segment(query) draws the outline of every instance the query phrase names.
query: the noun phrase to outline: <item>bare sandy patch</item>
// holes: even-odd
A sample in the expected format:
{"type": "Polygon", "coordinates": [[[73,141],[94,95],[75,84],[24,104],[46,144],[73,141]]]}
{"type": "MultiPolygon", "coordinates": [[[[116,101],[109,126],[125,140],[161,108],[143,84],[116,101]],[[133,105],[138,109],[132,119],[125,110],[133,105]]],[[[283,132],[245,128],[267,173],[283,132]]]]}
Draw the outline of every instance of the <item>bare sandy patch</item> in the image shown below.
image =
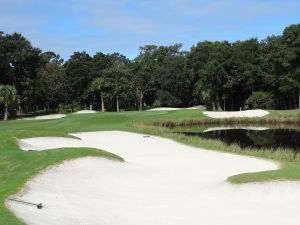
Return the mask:
{"type": "Polygon", "coordinates": [[[226,111],[222,112],[210,111],[205,111],[202,113],[209,117],[214,118],[237,118],[242,117],[249,118],[258,117],[262,117],[268,115],[269,113],[268,111],[259,109],[255,109],[255,110],[235,111],[226,111]]]}
{"type": "Polygon", "coordinates": [[[205,109],[205,107],[201,105],[197,106],[195,106],[186,108],[182,108],[168,107],[160,107],[147,110],[148,111],[171,111],[175,110],[188,109],[197,109],[201,110],[205,109]]]}
{"type": "Polygon", "coordinates": [[[81,110],[74,113],[75,114],[86,114],[97,113],[97,111],[93,110],[81,110]]]}
{"type": "Polygon", "coordinates": [[[48,114],[50,115],[36,116],[37,117],[22,118],[22,120],[44,120],[57,119],[62,118],[66,116],[65,114],[48,114]]]}
{"type": "Polygon", "coordinates": [[[151,225],[156,224],[173,225],[192,224],[235,225],[263,225],[267,224],[278,225],[286,224],[293,225],[298,225],[300,220],[299,208],[300,204],[300,182],[276,182],[235,185],[226,182],[227,177],[241,173],[277,169],[278,165],[269,161],[237,155],[210,151],[185,145],[163,138],[132,133],[115,131],[106,132],[89,132],[73,134],[82,140],[69,140],[69,138],[34,138],[20,140],[31,146],[32,150],[39,150],[70,146],[75,147],[91,147],[106,150],[124,158],[126,162],[121,163],[100,158],[88,157],[68,161],[49,169],[27,182],[25,192],[21,195],[17,193],[16,198],[33,202],[41,202],[45,207],[41,210],[28,206],[9,201],[7,205],[16,215],[30,225],[72,225],[76,224],[93,225],[151,225]]]}

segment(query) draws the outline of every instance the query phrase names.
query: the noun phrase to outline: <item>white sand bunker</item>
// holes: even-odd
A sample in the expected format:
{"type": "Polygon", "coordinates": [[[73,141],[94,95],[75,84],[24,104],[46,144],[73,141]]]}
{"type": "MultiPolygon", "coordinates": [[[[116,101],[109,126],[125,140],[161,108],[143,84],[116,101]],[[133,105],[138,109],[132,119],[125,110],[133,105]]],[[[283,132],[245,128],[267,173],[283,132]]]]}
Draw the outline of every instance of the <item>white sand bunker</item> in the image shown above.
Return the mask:
{"type": "Polygon", "coordinates": [[[170,111],[182,109],[180,108],[166,107],[161,107],[157,108],[153,108],[146,111],[170,111]]]}
{"type": "Polygon", "coordinates": [[[185,108],[181,108],[167,107],[163,107],[153,108],[146,111],[171,111],[175,110],[188,109],[197,109],[201,110],[205,109],[205,107],[201,105],[197,106],[196,106],[185,108]]]}
{"type": "Polygon", "coordinates": [[[124,158],[127,163],[123,163],[97,158],[88,157],[65,162],[42,173],[28,182],[22,194],[17,194],[17,198],[37,203],[41,202],[45,207],[40,210],[33,207],[8,201],[7,205],[18,217],[30,225],[124,225],[189,225],[193,224],[214,225],[286,225],[298,225],[300,220],[299,208],[300,204],[300,182],[278,182],[238,185],[232,185],[225,181],[227,177],[239,173],[275,169],[277,165],[268,161],[236,155],[204,150],[183,145],[167,139],[156,137],[148,137],[138,134],[114,131],[108,132],[91,132],[74,134],[82,140],[77,140],[65,138],[50,138],[49,142],[44,138],[34,138],[23,140],[33,148],[39,150],[58,147],[77,146],[83,146],[99,148],[112,152],[124,158]]]}
{"type": "Polygon", "coordinates": [[[57,119],[62,118],[66,116],[65,114],[50,114],[48,115],[40,116],[25,118],[21,119],[24,120],[44,120],[53,119],[57,119]]]}
{"type": "Polygon", "coordinates": [[[259,109],[257,109],[255,110],[235,111],[223,111],[225,112],[208,111],[202,112],[207,116],[213,118],[231,118],[246,117],[250,118],[255,117],[262,117],[268,115],[269,113],[268,111],[259,109]]]}
{"type": "Polygon", "coordinates": [[[85,145],[81,140],[73,138],[55,137],[42,137],[38,138],[34,138],[22,139],[17,141],[18,144],[22,150],[28,151],[32,150],[39,151],[47,149],[53,149],[69,147],[86,147],[86,143],[85,145]],[[45,145],[47,145],[46,149],[45,145]]]}
{"type": "Polygon", "coordinates": [[[81,110],[74,113],[75,114],[87,114],[96,113],[96,111],[94,110],[81,110]]]}

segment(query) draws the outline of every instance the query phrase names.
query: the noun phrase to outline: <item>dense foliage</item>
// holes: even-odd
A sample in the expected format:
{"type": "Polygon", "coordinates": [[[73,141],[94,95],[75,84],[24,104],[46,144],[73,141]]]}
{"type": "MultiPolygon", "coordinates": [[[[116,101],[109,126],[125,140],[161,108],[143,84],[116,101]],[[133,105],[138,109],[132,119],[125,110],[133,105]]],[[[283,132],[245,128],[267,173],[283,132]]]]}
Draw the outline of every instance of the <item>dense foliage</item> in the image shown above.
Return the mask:
{"type": "MultiPolygon", "coordinates": [[[[192,47],[190,51],[182,51],[180,44],[165,46],[146,45],[140,48],[140,53],[135,59],[131,60],[118,53],[106,54],[99,52],[92,56],[85,52],[76,52],[65,62],[55,52],[43,52],[39,49],[32,46],[28,40],[19,33],[7,34],[0,32],[0,85],[12,85],[16,90],[20,100],[18,104],[11,104],[20,112],[29,112],[41,110],[54,111],[71,111],[81,108],[92,108],[111,111],[129,110],[165,106],[184,107],[202,104],[213,110],[238,110],[242,108],[255,108],[260,107],[282,109],[290,109],[299,107],[300,91],[300,24],[288,26],[281,35],[268,37],[264,40],[260,41],[253,39],[231,43],[227,41],[219,42],[202,41],[192,47]],[[264,102],[267,97],[268,104],[259,104],[264,102]]],[[[0,109],[4,112],[5,106],[2,102],[0,109]]]]}
{"type": "Polygon", "coordinates": [[[256,109],[254,108],[268,109],[273,108],[275,103],[274,96],[272,93],[259,91],[257,92],[253,92],[250,97],[246,100],[246,104],[251,108],[256,109]]]}

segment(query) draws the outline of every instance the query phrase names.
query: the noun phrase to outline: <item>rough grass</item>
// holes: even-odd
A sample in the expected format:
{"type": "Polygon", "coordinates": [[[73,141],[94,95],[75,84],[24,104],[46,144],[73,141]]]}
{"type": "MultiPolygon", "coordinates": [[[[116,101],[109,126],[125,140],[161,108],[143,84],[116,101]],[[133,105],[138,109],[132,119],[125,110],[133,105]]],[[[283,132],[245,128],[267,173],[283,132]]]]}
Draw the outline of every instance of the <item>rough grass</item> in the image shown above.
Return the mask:
{"type": "Polygon", "coordinates": [[[288,126],[300,126],[300,114],[299,117],[295,116],[295,117],[290,116],[284,117],[285,116],[279,117],[269,117],[247,118],[237,118],[215,119],[208,118],[202,119],[196,119],[180,120],[176,121],[172,120],[146,121],[144,124],[149,126],[154,125],[152,126],[157,126],[171,128],[180,127],[187,126],[185,127],[192,126],[196,126],[219,125],[256,125],[261,126],[259,125],[283,126],[281,125],[288,126]]]}
{"type": "MultiPolygon", "coordinates": [[[[294,157],[285,150],[279,150],[275,152],[265,151],[256,151],[252,149],[242,150],[236,145],[228,146],[218,141],[204,140],[194,137],[184,137],[183,135],[171,134],[167,128],[143,126],[143,124],[155,121],[163,122],[168,121],[174,121],[179,122],[191,120],[195,120],[200,121],[206,118],[200,110],[177,110],[179,111],[157,112],[135,112],[105,113],[69,115],[65,118],[54,120],[36,121],[16,120],[12,121],[0,122],[0,225],[18,225],[23,224],[5,207],[4,202],[8,196],[17,192],[25,183],[28,179],[47,167],[61,162],[65,160],[70,159],[87,156],[94,156],[105,157],[110,159],[123,160],[117,156],[104,151],[87,148],[72,148],[38,152],[25,152],[20,150],[16,144],[16,138],[23,138],[45,136],[68,136],[70,132],[111,130],[120,130],[144,133],[166,137],[190,145],[214,150],[223,151],[275,160],[282,164],[282,169],[279,170],[237,175],[229,178],[229,181],[237,183],[277,179],[300,179],[300,161],[298,156],[294,157]]],[[[272,111],[269,117],[274,117],[278,118],[285,117],[299,117],[299,111],[283,113],[283,112],[272,111]]]]}
{"type": "Polygon", "coordinates": [[[270,113],[265,117],[269,118],[296,118],[294,117],[299,118],[300,116],[300,109],[296,109],[292,110],[269,110],[270,113]]]}

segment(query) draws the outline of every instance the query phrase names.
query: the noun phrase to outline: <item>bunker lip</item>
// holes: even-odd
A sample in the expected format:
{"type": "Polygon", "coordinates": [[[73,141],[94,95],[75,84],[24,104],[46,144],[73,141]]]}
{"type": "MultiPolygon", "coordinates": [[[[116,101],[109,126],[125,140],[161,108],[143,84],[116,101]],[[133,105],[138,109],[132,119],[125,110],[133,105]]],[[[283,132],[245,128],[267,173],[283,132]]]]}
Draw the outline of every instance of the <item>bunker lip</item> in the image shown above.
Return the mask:
{"type": "MultiPolygon", "coordinates": [[[[118,131],[107,131],[103,132],[88,132],[71,134],[80,138],[77,143],[78,147],[84,146],[106,150],[124,158],[127,163],[120,163],[96,157],[86,157],[68,161],[51,168],[27,182],[27,190],[22,196],[16,195],[15,197],[29,200],[33,202],[42,202],[45,207],[41,210],[7,201],[8,207],[20,218],[29,225],[84,224],[88,225],[101,224],[119,224],[144,225],[163,224],[167,225],[196,224],[235,225],[241,224],[240,217],[245,225],[256,224],[260,225],[265,224],[279,225],[284,224],[294,225],[298,224],[300,216],[297,212],[300,205],[300,182],[276,182],[235,185],[226,182],[227,177],[241,173],[278,169],[278,164],[265,160],[220,152],[216,152],[188,146],[163,138],[152,136],[145,139],[145,135],[118,131]]],[[[44,150],[62,146],[64,139],[67,146],[68,138],[61,138],[55,142],[53,136],[49,143],[39,138],[23,139],[34,148],[44,150]]]]}

